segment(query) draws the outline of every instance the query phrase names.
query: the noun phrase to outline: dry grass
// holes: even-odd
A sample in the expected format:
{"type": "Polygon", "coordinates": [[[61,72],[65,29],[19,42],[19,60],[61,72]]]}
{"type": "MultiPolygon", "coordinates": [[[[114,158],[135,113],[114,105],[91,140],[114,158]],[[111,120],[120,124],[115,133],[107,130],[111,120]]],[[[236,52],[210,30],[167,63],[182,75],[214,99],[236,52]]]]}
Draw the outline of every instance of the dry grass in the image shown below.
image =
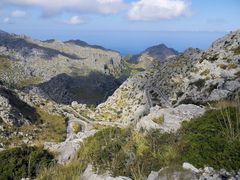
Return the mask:
{"type": "Polygon", "coordinates": [[[39,108],[36,108],[37,112],[40,116],[40,118],[43,124],[39,125],[42,130],[38,137],[36,141],[38,144],[42,144],[47,141],[49,141],[60,142],[64,140],[66,136],[66,132],[65,117],[63,117],[58,115],[50,114],[47,112],[39,108]]]}
{"type": "Polygon", "coordinates": [[[32,77],[29,79],[23,79],[23,80],[19,82],[19,86],[22,87],[23,87],[27,86],[41,83],[42,79],[39,77],[32,77]]]}
{"type": "Polygon", "coordinates": [[[161,116],[157,118],[154,118],[152,121],[160,125],[162,125],[164,122],[164,116],[161,116]]]}
{"type": "Polygon", "coordinates": [[[202,76],[206,76],[210,73],[210,69],[207,69],[203,71],[203,73],[202,71],[200,75],[202,76]]]}
{"type": "Polygon", "coordinates": [[[223,119],[223,123],[220,123],[220,124],[225,135],[230,141],[240,140],[240,99],[238,98],[237,98],[235,107],[233,106],[235,110],[234,113],[235,113],[235,117],[232,116],[233,112],[232,111],[231,106],[230,106],[226,108],[221,108],[221,118],[223,119]]]}
{"type": "Polygon", "coordinates": [[[77,180],[81,179],[81,175],[84,170],[85,170],[86,166],[78,160],[74,160],[69,164],[62,166],[64,165],[60,165],[52,166],[53,167],[43,169],[39,175],[38,174],[37,180],[77,180]]]}
{"type": "Polygon", "coordinates": [[[76,134],[81,131],[81,125],[78,123],[74,122],[72,126],[74,133],[76,134]]]}

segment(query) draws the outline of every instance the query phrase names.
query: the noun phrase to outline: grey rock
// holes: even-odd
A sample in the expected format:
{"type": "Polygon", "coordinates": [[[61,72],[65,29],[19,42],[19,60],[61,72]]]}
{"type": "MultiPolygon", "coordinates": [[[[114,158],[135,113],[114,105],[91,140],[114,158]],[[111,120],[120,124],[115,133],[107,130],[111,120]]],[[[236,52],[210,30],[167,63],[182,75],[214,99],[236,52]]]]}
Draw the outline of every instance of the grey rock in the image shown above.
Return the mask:
{"type": "Polygon", "coordinates": [[[183,164],[183,169],[190,170],[196,173],[197,173],[201,172],[195,167],[191,164],[186,162],[184,163],[183,164]]]}
{"type": "Polygon", "coordinates": [[[88,165],[87,169],[84,172],[81,178],[83,180],[131,180],[130,178],[121,176],[117,177],[113,177],[107,173],[106,173],[103,175],[99,175],[94,172],[93,171],[92,165],[88,165]]]}

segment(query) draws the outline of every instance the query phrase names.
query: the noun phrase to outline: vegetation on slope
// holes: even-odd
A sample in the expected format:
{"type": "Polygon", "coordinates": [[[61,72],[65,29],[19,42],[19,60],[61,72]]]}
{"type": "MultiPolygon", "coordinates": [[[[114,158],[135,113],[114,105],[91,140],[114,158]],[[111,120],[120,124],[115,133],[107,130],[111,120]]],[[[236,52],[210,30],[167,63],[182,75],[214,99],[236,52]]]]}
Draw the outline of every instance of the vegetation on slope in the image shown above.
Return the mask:
{"type": "Polygon", "coordinates": [[[224,168],[231,170],[235,170],[240,168],[240,126],[239,115],[240,117],[239,107],[230,107],[220,110],[211,110],[207,112],[201,117],[193,120],[187,123],[183,123],[180,134],[181,138],[179,142],[179,146],[180,148],[179,152],[182,156],[183,161],[186,161],[191,163],[198,167],[202,167],[206,165],[211,166],[217,169],[224,168]]]}
{"type": "Polygon", "coordinates": [[[189,122],[184,122],[180,130],[175,133],[163,133],[157,130],[146,132],[137,132],[130,128],[122,129],[115,127],[105,128],[86,140],[79,151],[78,158],[77,156],[73,163],[66,166],[58,166],[52,167],[50,171],[41,173],[41,179],[53,179],[50,177],[70,177],[69,172],[73,173],[71,177],[79,178],[85,167],[90,163],[94,166],[94,170],[99,173],[103,173],[107,170],[114,176],[127,176],[136,179],[141,179],[146,178],[151,171],[157,171],[163,167],[168,166],[172,167],[177,165],[181,166],[182,163],[187,161],[198,167],[211,166],[216,169],[225,168],[229,170],[236,170],[240,168],[240,135],[239,106],[232,104],[228,104],[225,108],[215,108],[208,111],[201,117],[194,119],[189,122]]]}
{"type": "Polygon", "coordinates": [[[53,162],[53,156],[47,152],[47,151],[40,148],[32,147],[27,147],[23,146],[25,147],[20,147],[7,150],[0,152],[0,179],[16,180],[20,180],[22,178],[34,178],[40,169],[44,167],[48,167],[51,162],[53,162]]]}
{"type": "Polygon", "coordinates": [[[38,146],[42,146],[44,142],[60,142],[65,140],[66,136],[66,130],[65,117],[53,114],[51,114],[42,109],[38,107],[37,107],[35,111],[36,115],[37,113],[36,119],[34,124],[27,125],[23,125],[19,127],[9,126],[3,124],[4,129],[5,133],[9,136],[8,139],[1,137],[0,136],[0,141],[5,145],[9,147],[14,146],[18,146],[24,144],[23,139],[28,139],[33,142],[38,146]]]}

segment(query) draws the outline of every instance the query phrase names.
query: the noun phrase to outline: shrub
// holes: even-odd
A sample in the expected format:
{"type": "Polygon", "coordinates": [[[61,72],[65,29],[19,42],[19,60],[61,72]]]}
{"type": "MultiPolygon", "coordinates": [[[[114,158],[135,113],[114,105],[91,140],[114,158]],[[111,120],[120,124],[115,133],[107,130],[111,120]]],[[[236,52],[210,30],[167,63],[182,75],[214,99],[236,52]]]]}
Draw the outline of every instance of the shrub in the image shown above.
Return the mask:
{"type": "Polygon", "coordinates": [[[203,86],[204,88],[205,82],[207,80],[201,79],[198,80],[194,82],[190,83],[190,85],[195,85],[198,89],[198,91],[202,89],[203,86]]]}
{"type": "Polygon", "coordinates": [[[200,75],[202,76],[206,76],[210,73],[210,69],[207,69],[203,71],[203,73],[202,71],[200,75]]]}
{"type": "Polygon", "coordinates": [[[239,55],[240,53],[240,46],[239,46],[232,51],[234,51],[234,55],[239,55]]]}
{"type": "MultiPolygon", "coordinates": [[[[231,140],[226,135],[226,133],[229,129],[227,125],[225,127],[225,121],[226,115],[221,113],[221,109],[216,110],[210,110],[206,112],[203,116],[186,123],[183,123],[183,127],[181,129],[181,139],[179,143],[180,151],[181,156],[183,161],[186,161],[191,163],[198,167],[202,167],[206,165],[211,166],[217,169],[224,168],[231,170],[236,170],[240,168],[240,139],[235,138],[231,140]]],[[[231,117],[232,125],[234,125],[236,131],[239,131],[240,126],[238,125],[236,117],[237,113],[236,107],[229,107],[229,116],[231,117]]]]}
{"type": "Polygon", "coordinates": [[[152,121],[160,125],[162,125],[164,122],[164,116],[161,116],[157,118],[154,118],[152,121]]]}
{"type": "Polygon", "coordinates": [[[74,122],[72,126],[74,133],[76,134],[81,131],[81,125],[79,123],[75,122],[74,122]]]}
{"type": "Polygon", "coordinates": [[[218,64],[217,67],[218,67],[225,70],[226,69],[228,68],[228,65],[224,64],[218,64]]]}
{"type": "Polygon", "coordinates": [[[218,60],[218,54],[215,54],[213,55],[207,59],[211,62],[215,62],[214,61],[218,60]]]}
{"type": "Polygon", "coordinates": [[[240,77],[240,71],[239,71],[234,74],[234,75],[238,77],[240,77]]]}
{"type": "Polygon", "coordinates": [[[34,178],[40,169],[44,167],[48,167],[49,164],[53,162],[53,156],[47,152],[47,151],[40,148],[33,147],[29,147],[23,146],[25,147],[20,147],[7,150],[0,152],[0,179],[10,179],[19,180],[22,178],[34,178]]]}
{"type": "Polygon", "coordinates": [[[236,69],[238,67],[237,64],[229,64],[228,67],[229,71],[231,69],[236,69]]]}

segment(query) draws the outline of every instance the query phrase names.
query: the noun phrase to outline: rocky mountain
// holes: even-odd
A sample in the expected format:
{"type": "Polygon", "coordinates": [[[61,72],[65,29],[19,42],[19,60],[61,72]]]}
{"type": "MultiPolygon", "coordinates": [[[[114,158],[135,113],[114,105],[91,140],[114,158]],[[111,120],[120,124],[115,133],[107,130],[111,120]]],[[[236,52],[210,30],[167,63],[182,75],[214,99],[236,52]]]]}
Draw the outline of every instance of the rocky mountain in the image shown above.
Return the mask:
{"type": "Polygon", "coordinates": [[[53,89],[59,92],[59,97],[53,99],[63,100],[62,103],[70,103],[75,100],[89,104],[95,104],[101,102],[117,88],[122,81],[122,72],[125,68],[122,62],[120,54],[116,51],[108,50],[99,46],[90,45],[79,40],[72,40],[64,42],[55,40],[42,41],[33,39],[25,36],[10,34],[2,31],[0,34],[0,58],[1,62],[0,69],[1,80],[6,84],[16,87],[27,87],[28,91],[30,85],[37,85],[31,88],[39,88],[42,93],[43,91],[46,97],[52,97],[51,93],[53,89]],[[88,102],[86,97],[85,100],[82,95],[87,91],[84,84],[88,79],[88,92],[95,96],[97,100],[88,102]],[[66,92],[70,95],[67,101],[64,96],[63,98],[64,91],[69,89],[68,84],[70,83],[62,81],[74,81],[74,92],[66,92]],[[67,78],[62,78],[62,73],[69,77],[67,78]],[[99,82],[95,83],[99,76],[99,82]],[[49,86],[50,83],[51,88],[47,89],[49,86]],[[80,80],[85,79],[84,82],[80,80]],[[81,82],[77,81],[78,78],[81,82]]]}
{"type": "Polygon", "coordinates": [[[158,62],[164,62],[168,57],[177,55],[178,53],[177,51],[171,48],[169,48],[164,44],[158,44],[160,45],[153,46],[149,48],[148,48],[141,53],[137,55],[132,56],[129,60],[128,62],[135,64],[137,64],[141,65],[142,68],[147,68],[153,64],[151,63],[158,62]]]}
{"type": "MultiPolygon", "coordinates": [[[[228,34],[213,43],[210,48],[205,51],[191,48],[180,54],[167,57],[159,63],[160,57],[152,61],[152,67],[134,75],[121,84],[125,66],[118,53],[98,46],[93,46],[78,40],[63,42],[54,40],[40,41],[26,37],[0,32],[0,63],[0,163],[0,179],[17,179],[26,178],[49,179],[122,179],[170,179],[214,179],[239,179],[239,144],[239,124],[240,102],[231,101],[240,95],[240,30],[228,34]],[[47,159],[49,164],[42,167],[39,161],[46,161],[45,157],[50,151],[53,155],[47,159]],[[85,104],[100,104],[95,108],[85,104]],[[219,108],[216,103],[226,103],[219,108]],[[26,146],[36,146],[31,150],[26,146]]],[[[157,52],[150,50],[153,57],[157,52]]]]}
{"type": "MultiPolygon", "coordinates": [[[[104,119],[109,121],[120,122],[124,124],[141,124],[138,126],[142,126],[160,127],[158,124],[153,122],[153,118],[158,118],[167,113],[160,113],[160,109],[167,108],[174,108],[182,104],[187,104],[204,105],[210,102],[217,101],[221,99],[228,98],[239,92],[240,86],[240,54],[239,50],[240,46],[240,30],[229,34],[213,43],[209,49],[205,51],[202,51],[198,49],[189,49],[177,56],[170,57],[162,64],[155,65],[155,67],[138,74],[124,82],[106,102],[97,106],[95,118],[100,120],[104,119]],[[144,118],[147,114],[149,118],[144,118]],[[152,113],[156,115],[148,115],[152,113]]],[[[185,108],[185,112],[189,111],[189,108],[185,108]]],[[[181,116],[178,112],[175,116],[181,116]]],[[[172,117],[168,120],[171,121],[172,117]]],[[[174,129],[174,124],[172,128],[174,129]]]]}

